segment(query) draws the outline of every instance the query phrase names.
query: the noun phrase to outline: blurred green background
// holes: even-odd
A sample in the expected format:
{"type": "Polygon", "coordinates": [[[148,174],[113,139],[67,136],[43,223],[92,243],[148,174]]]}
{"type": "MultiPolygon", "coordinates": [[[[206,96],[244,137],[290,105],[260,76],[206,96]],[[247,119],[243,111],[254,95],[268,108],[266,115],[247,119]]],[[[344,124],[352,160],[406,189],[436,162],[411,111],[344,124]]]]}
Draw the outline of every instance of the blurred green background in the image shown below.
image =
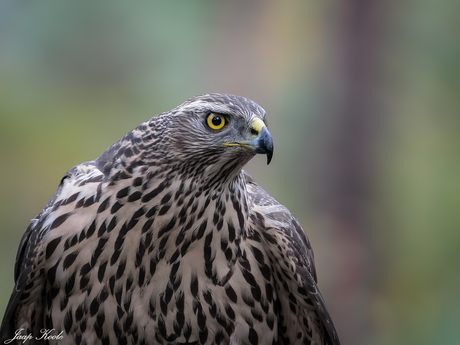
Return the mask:
{"type": "Polygon", "coordinates": [[[314,246],[320,286],[343,344],[458,344],[460,335],[460,59],[460,2],[427,0],[411,1],[237,1],[129,2],[107,1],[34,1],[0,0],[0,315],[5,310],[13,285],[13,269],[18,243],[31,218],[40,212],[56,188],[63,174],[72,166],[99,156],[111,143],[149,117],[172,108],[195,95],[212,91],[248,96],[265,108],[276,148],[273,163],[266,167],[264,157],[256,157],[246,168],[263,187],[293,212],[303,225],[314,246]]]}

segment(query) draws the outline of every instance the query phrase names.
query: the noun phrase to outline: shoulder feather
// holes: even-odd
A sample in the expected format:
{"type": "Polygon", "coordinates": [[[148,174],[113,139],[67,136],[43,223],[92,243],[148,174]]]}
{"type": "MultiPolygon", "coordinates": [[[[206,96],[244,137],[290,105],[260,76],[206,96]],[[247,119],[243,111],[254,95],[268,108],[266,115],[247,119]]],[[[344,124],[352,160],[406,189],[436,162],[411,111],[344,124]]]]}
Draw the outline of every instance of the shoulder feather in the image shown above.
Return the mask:
{"type": "Polygon", "coordinates": [[[299,290],[306,291],[316,310],[317,316],[321,323],[325,332],[326,344],[339,345],[340,343],[333,323],[317,285],[317,277],[315,268],[313,251],[310,243],[303,229],[299,223],[286,207],[282,205],[266,192],[263,188],[258,185],[250,175],[244,172],[248,194],[252,207],[253,213],[260,213],[263,217],[264,221],[257,224],[264,227],[265,236],[274,236],[277,240],[281,238],[285,245],[277,246],[277,249],[282,249],[284,257],[291,258],[291,261],[295,263],[293,281],[297,281],[299,290]]]}

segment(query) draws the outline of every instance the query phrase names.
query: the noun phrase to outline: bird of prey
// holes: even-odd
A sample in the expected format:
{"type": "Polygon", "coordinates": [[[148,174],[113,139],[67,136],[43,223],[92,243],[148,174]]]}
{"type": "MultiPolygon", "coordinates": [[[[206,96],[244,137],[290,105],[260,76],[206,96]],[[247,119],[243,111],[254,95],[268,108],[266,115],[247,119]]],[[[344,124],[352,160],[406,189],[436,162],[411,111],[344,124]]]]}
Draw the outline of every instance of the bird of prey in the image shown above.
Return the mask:
{"type": "Polygon", "coordinates": [[[271,344],[339,344],[338,337],[318,287],[311,245],[299,223],[288,210],[265,191],[241,168],[256,154],[266,154],[269,164],[273,153],[273,141],[265,122],[265,111],[253,101],[237,96],[221,94],[206,94],[192,98],[170,111],[158,115],[143,123],[111,146],[97,159],[75,166],[64,175],[57,190],[42,212],[31,222],[20,243],[15,266],[15,286],[5,313],[0,333],[1,344],[5,341],[32,344],[271,344]]]}

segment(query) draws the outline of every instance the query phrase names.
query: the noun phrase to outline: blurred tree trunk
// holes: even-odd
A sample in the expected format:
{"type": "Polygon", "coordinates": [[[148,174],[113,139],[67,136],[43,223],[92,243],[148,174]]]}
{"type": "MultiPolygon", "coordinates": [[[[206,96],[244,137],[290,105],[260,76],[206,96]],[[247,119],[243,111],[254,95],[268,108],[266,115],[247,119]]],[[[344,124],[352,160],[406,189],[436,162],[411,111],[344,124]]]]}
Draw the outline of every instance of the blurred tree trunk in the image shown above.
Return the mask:
{"type": "Polygon", "coordinates": [[[341,3],[328,24],[334,23],[327,39],[325,84],[322,92],[324,112],[319,123],[318,143],[322,157],[317,158],[313,168],[312,185],[316,185],[314,193],[315,203],[318,207],[316,219],[323,229],[320,233],[328,235],[327,241],[333,242],[333,252],[319,253],[319,261],[327,262],[328,275],[326,284],[320,280],[324,274],[319,276],[320,287],[326,285],[326,301],[331,313],[343,345],[352,344],[368,344],[372,330],[370,318],[370,293],[375,262],[372,239],[373,228],[371,223],[370,214],[372,206],[371,183],[371,168],[377,134],[377,123],[382,115],[382,110],[379,98],[381,92],[379,76],[381,45],[381,18],[382,2],[377,0],[348,0],[341,3]]]}

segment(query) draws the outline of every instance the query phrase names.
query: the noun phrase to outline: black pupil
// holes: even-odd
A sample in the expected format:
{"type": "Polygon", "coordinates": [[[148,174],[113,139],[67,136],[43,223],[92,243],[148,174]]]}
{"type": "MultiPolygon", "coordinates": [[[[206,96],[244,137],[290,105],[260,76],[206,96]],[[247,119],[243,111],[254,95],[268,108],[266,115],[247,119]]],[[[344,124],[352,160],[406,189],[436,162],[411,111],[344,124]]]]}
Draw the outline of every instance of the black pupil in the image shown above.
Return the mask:
{"type": "Polygon", "coordinates": [[[211,123],[215,126],[220,126],[222,123],[222,121],[221,117],[217,116],[216,116],[214,117],[213,117],[211,121],[213,122],[211,123]]]}

